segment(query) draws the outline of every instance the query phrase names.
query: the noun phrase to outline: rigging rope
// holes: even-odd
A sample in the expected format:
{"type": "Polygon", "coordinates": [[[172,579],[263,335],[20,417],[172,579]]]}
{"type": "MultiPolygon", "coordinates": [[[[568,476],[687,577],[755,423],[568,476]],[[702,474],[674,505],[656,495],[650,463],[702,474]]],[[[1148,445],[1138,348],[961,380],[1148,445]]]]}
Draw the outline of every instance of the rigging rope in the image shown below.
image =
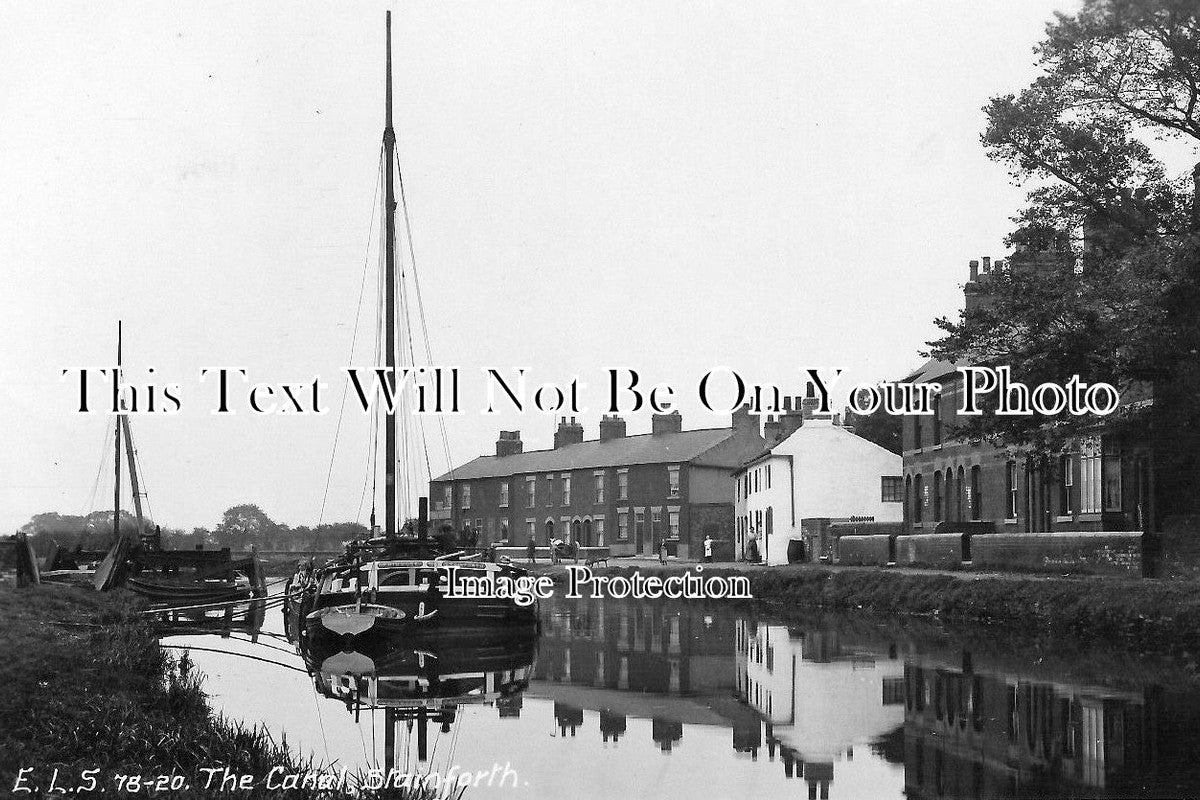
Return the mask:
{"type": "MultiPolygon", "coordinates": [[[[374,191],[366,248],[364,255],[360,288],[351,340],[348,365],[353,363],[354,353],[360,321],[362,302],[365,290],[369,253],[375,227],[375,215],[379,199],[380,171],[377,170],[376,183],[374,191]]],[[[322,499],[318,521],[318,527],[322,523],[329,491],[336,454],[349,386],[349,379],[344,384],[336,427],[333,446],[322,499]]],[[[384,157],[382,144],[379,159],[381,164],[384,157]]]]}
{"type": "MultiPolygon", "coordinates": [[[[410,262],[412,269],[413,284],[417,300],[418,310],[427,361],[432,364],[433,360],[423,299],[420,287],[409,211],[407,202],[402,170],[400,167],[398,149],[395,157],[401,208],[404,222],[410,262]]],[[[453,477],[453,466],[445,424],[444,415],[438,415],[438,420],[447,467],[453,477]]]]}

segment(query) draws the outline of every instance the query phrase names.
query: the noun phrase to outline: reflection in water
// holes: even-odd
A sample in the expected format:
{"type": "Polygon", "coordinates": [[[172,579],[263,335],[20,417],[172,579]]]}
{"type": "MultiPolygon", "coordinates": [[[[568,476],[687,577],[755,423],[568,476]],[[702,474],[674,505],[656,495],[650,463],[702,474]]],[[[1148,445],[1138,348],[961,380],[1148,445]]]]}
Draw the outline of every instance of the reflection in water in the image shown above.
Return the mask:
{"type": "MultiPolygon", "coordinates": [[[[884,798],[1130,797],[1185,796],[1199,783],[1200,695],[1190,673],[1174,665],[1110,653],[1079,652],[1066,643],[1020,645],[979,627],[958,633],[885,619],[822,617],[784,624],[712,604],[620,601],[571,602],[560,598],[544,604],[542,637],[381,638],[301,647],[308,683],[244,686],[242,670],[222,670],[213,653],[196,656],[226,714],[243,714],[317,750],[317,731],[331,759],[372,767],[378,730],[387,769],[435,759],[439,734],[459,743],[453,762],[479,769],[507,763],[521,773],[523,797],[585,796],[884,798]],[[343,714],[321,716],[321,706],[347,709],[343,714]],[[265,687],[271,701],[254,707],[265,687]]],[[[470,795],[505,794],[482,786],[470,788],[470,795]]],[[[207,646],[207,637],[187,637],[195,645],[207,646]]]]}
{"type": "Polygon", "coordinates": [[[429,762],[429,729],[432,724],[443,734],[450,734],[457,720],[460,705],[487,704],[497,707],[499,716],[520,716],[521,694],[528,686],[537,647],[536,635],[501,632],[491,636],[475,627],[458,632],[443,625],[437,636],[420,636],[392,631],[372,631],[370,636],[346,637],[339,647],[328,637],[315,637],[299,634],[297,646],[320,694],[341,701],[358,722],[362,710],[384,710],[384,771],[397,769],[396,739],[414,731],[417,763],[429,762]]]}

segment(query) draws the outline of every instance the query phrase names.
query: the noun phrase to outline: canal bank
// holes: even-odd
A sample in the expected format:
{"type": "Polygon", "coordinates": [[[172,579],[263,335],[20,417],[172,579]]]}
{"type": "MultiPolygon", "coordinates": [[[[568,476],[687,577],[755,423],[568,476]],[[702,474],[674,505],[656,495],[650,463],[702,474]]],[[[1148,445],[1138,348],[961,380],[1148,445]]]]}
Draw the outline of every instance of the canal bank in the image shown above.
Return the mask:
{"type": "Polygon", "coordinates": [[[156,631],[138,615],[138,598],[123,591],[105,594],[59,585],[43,585],[20,590],[0,590],[0,650],[6,654],[0,665],[0,720],[0,790],[31,796],[98,791],[161,796],[204,796],[230,793],[219,787],[227,775],[253,776],[250,790],[237,790],[238,797],[349,798],[351,792],[300,788],[288,791],[268,790],[263,779],[271,774],[311,774],[320,767],[292,755],[285,741],[277,741],[262,728],[231,721],[214,713],[204,690],[204,675],[195,669],[186,654],[176,659],[159,645],[156,631]]]}
{"type": "MultiPolygon", "coordinates": [[[[1046,634],[1065,635],[1119,644],[1131,648],[1189,656],[1200,652],[1200,582],[1100,576],[1066,577],[1042,574],[982,573],[962,571],[808,565],[772,567],[744,564],[704,564],[707,575],[748,577],[754,604],[773,610],[810,609],[868,610],[875,613],[910,615],[1017,628],[1046,634]]],[[[668,562],[665,566],[652,559],[624,559],[593,567],[597,574],[618,575],[639,571],[644,575],[667,576],[701,566],[694,562],[668,562]]],[[[566,582],[566,564],[535,566],[536,571],[552,574],[558,582],[566,582]]]]}

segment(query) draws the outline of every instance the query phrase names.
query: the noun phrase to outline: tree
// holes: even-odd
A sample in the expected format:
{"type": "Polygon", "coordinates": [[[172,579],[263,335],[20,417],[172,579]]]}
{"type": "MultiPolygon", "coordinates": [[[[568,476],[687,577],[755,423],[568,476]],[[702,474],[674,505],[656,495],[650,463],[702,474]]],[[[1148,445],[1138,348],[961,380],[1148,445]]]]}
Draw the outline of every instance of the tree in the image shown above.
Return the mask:
{"type": "Polygon", "coordinates": [[[855,434],[899,455],[902,451],[902,418],[898,415],[890,414],[881,408],[868,415],[857,414],[847,409],[845,415],[845,424],[854,427],[855,434]]]}
{"type": "MultiPolygon", "coordinates": [[[[1105,381],[1134,394],[1147,384],[1164,397],[1196,383],[1200,333],[1200,214],[1196,202],[1200,169],[1191,176],[1169,176],[1152,145],[1168,138],[1200,146],[1200,21],[1195,0],[1086,0],[1077,15],[1057,15],[1036,51],[1042,74],[1022,92],[993,98],[985,107],[989,125],[981,138],[990,158],[1006,165],[1016,180],[1034,184],[1006,242],[1016,250],[1007,268],[980,277],[978,290],[987,299],[953,319],[936,320],[945,335],[930,344],[930,355],[951,361],[1012,366],[1024,384],[1063,383],[1078,373],[1087,382],[1105,381]]],[[[984,416],[970,421],[966,434],[1004,444],[1052,450],[1097,422],[1064,414],[1054,418],[984,416]]]]}
{"type": "Polygon", "coordinates": [[[268,537],[274,535],[280,527],[256,504],[243,504],[229,508],[223,513],[222,520],[213,531],[218,546],[234,549],[243,549],[251,545],[262,545],[268,537]]]}

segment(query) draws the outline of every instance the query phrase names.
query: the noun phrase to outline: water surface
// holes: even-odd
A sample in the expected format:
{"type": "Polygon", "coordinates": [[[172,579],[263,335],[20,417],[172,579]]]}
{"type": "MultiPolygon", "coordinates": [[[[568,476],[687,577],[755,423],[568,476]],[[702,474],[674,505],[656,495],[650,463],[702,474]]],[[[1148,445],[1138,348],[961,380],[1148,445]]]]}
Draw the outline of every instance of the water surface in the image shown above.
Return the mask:
{"type": "Polygon", "coordinates": [[[263,725],[299,752],[355,770],[390,765],[401,771],[490,773],[493,777],[467,789],[465,797],[680,798],[1129,797],[1194,796],[1200,783],[1200,689],[1189,671],[1173,663],[1057,642],[1036,642],[982,628],[945,629],[892,619],[820,616],[781,621],[718,603],[611,601],[577,602],[559,599],[543,605],[543,633],[535,645],[442,648],[375,655],[379,675],[393,674],[364,695],[363,684],[341,676],[347,653],[316,679],[283,636],[282,613],[270,610],[259,634],[171,635],[165,641],[227,652],[192,651],[215,707],[229,717],[263,725]],[[372,691],[381,696],[414,691],[466,698],[416,718],[358,704],[372,691]],[[420,678],[435,663],[442,669],[432,688],[420,678]]]}

